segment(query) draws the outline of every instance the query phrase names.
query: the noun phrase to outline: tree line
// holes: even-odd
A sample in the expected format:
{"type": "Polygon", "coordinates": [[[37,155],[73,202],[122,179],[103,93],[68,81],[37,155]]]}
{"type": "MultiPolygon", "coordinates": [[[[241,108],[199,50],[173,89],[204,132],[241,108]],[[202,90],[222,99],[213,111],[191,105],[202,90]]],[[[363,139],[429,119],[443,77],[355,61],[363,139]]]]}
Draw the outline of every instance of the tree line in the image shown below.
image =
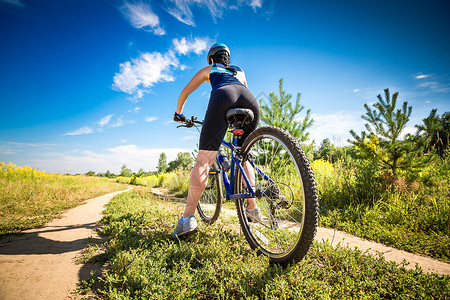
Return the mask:
{"type": "Polygon", "coordinates": [[[158,163],[157,171],[145,171],[141,167],[138,172],[134,172],[124,164],[122,165],[120,173],[116,175],[108,170],[104,173],[96,173],[93,171],[86,172],[85,175],[90,176],[97,176],[101,177],[114,178],[119,176],[124,177],[144,177],[154,175],[161,173],[169,172],[182,169],[190,169],[194,161],[194,157],[188,152],[182,152],[178,153],[176,159],[167,163],[167,157],[165,153],[161,153],[158,163]]]}
{"type": "MultiPolygon", "coordinates": [[[[398,91],[392,94],[388,88],[384,90],[384,97],[380,94],[376,96],[377,100],[372,106],[364,103],[365,114],[360,117],[366,121],[365,130],[358,134],[353,130],[349,130],[352,138],[348,140],[351,146],[337,147],[331,143],[329,139],[324,139],[317,148],[314,140],[310,143],[305,143],[309,138],[308,130],[314,123],[310,109],[306,109],[306,116],[300,119],[299,114],[306,108],[299,102],[302,94],[298,93],[294,102],[291,95],[283,89],[283,79],[280,78],[278,95],[272,92],[264,99],[260,99],[261,124],[278,127],[287,131],[301,143],[310,160],[323,159],[333,162],[340,157],[349,155],[356,159],[369,160],[380,165],[382,169],[397,177],[402,170],[416,170],[433,160],[448,156],[448,151],[450,132],[450,112],[446,112],[440,116],[436,109],[432,110],[427,118],[423,119],[423,124],[415,125],[416,133],[404,135],[402,133],[409,121],[412,113],[412,108],[406,100],[398,106],[398,91]]],[[[124,163],[118,176],[130,177],[132,176],[141,177],[183,169],[190,169],[195,159],[195,153],[179,152],[175,160],[168,162],[165,152],[160,154],[156,172],[145,172],[142,168],[136,173],[132,172],[124,163]]],[[[85,174],[107,177],[116,177],[110,172],[96,174],[92,171],[85,174]]]]}
{"type": "Polygon", "coordinates": [[[365,114],[360,117],[366,121],[365,130],[358,134],[353,130],[349,130],[352,138],[348,140],[351,146],[337,147],[332,144],[329,139],[324,139],[318,148],[314,146],[315,142],[305,144],[309,137],[307,130],[314,122],[308,109],[304,118],[299,118],[298,114],[305,108],[300,103],[300,93],[298,93],[295,102],[291,101],[293,95],[286,93],[283,87],[283,79],[279,79],[279,94],[271,93],[267,99],[260,99],[261,115],[261,121],[267,125],[279,127],[289,132],[302,144],[310,160],[322,159],[332,161],[347,156],[363,160],[369,160],[374,163],[379,164],[382,169],[395,177],[399,177],[399,172],[418,171],[422,167],[434,160],[443,159],[449,154],[450,122],[450,111],[439,116],[436,109],[432,110],[427,118],[423,119],[423,123],[415,126],[416,130],[415,134],[402,134],[410,119],[412,112],[412,108],[406,100],[398,106],[398,91],[392,94],[388,88],[384,90],[384,97],[380,94],[376,96],[377,100],[372,106],[364,104],[365,114]]]}

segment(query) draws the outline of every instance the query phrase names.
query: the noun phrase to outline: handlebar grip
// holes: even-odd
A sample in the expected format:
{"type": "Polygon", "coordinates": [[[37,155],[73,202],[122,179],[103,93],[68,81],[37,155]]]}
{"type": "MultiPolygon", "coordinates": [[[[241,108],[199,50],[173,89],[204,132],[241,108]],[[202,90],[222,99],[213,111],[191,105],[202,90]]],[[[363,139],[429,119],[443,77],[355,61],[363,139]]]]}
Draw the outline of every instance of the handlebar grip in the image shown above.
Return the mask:
{"type": "Polygon", "coordinates": [[[186,128],[194,127],[196,123],[197,124],[203,125],[202,124],[204,123],[200,121],[197,121],[197,118],[193,116],[192,115],[191,119],[186,119],[183,125],[176,126],[178,127],[176,128],[183,127],[188,127],[186,128]]]}

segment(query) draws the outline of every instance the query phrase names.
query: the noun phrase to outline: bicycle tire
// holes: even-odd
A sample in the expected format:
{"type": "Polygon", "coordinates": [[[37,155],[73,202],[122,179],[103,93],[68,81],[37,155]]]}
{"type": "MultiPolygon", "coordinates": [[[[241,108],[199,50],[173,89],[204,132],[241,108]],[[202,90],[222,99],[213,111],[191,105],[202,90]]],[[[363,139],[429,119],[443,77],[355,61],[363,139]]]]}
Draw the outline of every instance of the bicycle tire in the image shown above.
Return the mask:
{"type": "MultiPolygon", "coordinates": [[[[260,172],[255,172],[255,189],[257,193],[256,202],[262,213],[261,221],[252,220],[246,213],[246,207],[247,199],[240,199],[236,201],[236,206],[240,224],[245,237],[252,249],[256,249],[258,253],[269,257],[270,262],[285,265],[299,261],[305,256],[313,242],[318,222],[318,216],[319,207],[317,189],[313,171],[303,150],[299,144],[287,131],[274,127],[267,126],[256,129],[246,138],[241,149],[243,165],[247,160],[253,160],[255,165],[259,168],[275,182],[270,183],[260,172]]],[[[237,170],[235,193],[245,193],[246,189],[241,172],[237,170]]]]}
{"type": "Polygon", "coordinates": [[[202,194],[197,206],[197,210],[202,220],[205,224],[210,225],[214,223],[218,219],[221,209],[222,202],[221,177],[221,172],[218,166],[217,162],[215,162],[211,169],[209,173],[207,184],[205,190],[202,194]]]}

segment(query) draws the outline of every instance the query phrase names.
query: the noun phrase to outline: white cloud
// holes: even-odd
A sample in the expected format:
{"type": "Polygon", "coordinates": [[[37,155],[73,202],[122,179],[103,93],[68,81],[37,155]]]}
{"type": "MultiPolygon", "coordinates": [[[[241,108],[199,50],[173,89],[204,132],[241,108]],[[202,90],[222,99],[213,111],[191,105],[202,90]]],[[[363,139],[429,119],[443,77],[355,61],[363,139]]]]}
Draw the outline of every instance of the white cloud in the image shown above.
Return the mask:
{"type": "Polygon", "coordinates": [[[184,70],[188,68],[180,63],[176,55],[185,55],[192,52],[198,54],[200,54],[206,50],[210,39],[208,38],[199,38],[198,37],[188,39],[184,38],[172,40],[172,48],[168,52],[164,54],[157,52],[147,53],[143,53],[138,57],[124,63],[120,64],[120,72],[114,75],[112,88],[132,95],[129,100],[136,102],[143,97],[154,84],[161,82],[168,82],[176,80],[171,72],[176,69],[184,70]]]}
{"type": "Polygon", "coordinates": [[[174,160],[179,152],[191,152],[193,149],[173,148],[143,148],[136,145],[122,145],[112,148],[107,149],[104,153],[98,153],[90,151],[75,151],[69,154],[65,153],[50,153],[48,158],[33,159],[29,160],[32,166],[44,171],[48,172],[69,173],[73,174],[78,173],[85,173],[91,170],[97,172],[105,172],[108,170],[116,174],[120,173],[121,165],[126,164],[132,171],[136,172],[140,169],[156,171],[159,157],[162,152],[166,153],[168,162],[174,160]]]}
{"type": "Polygon", "coordinates": [[[174,39],[173,41],[173,45],[175,48],[176,53],[185,55],[191,52],[193,52],[198,55],[199,54],[203,53],[211,42],[208,38],[199,38],[197,37],[188,41],[187,39],[183,37],[184,38],[178,39],[174,39]]]}
{"type": "Polygon", "coordinates": [[[140,112],[138,111],[142,109],[142,107],[135,107],[134,109],[130,110],[127,111],[130,113],[135,113],[140,112]]]}
{"type": "Polygon", "coordinates": [[[195,26],[195,23],[193,19],[193,15],[191,11],[189,6],[190,2],[189,0],[173,0],[170,2],[174,2],[174,6],[172,7],[167,9],[167,12],[177,19],[179,21],[188,25],[195,26]]]}
{"type": "Polygon", "coordinates": [[[93,125],[85,126],[82,127],[76,130],[68,132],[62,135],[69,135],[74,136],[78,135],[91,134],[96,132],[100,132],[104,131],[105,128],[112,128],[124,126],[126,124],[134,123],[135,122],[131,120],[127,121],[124,121],[122,116],[117,117],[114,121],[113,118],[114,114],[111,114],[104,117],[98,121],[93,123],[93,125]]]}
{"type": "Polygon", "coordinates": [[[199,139],[199,138],[198,134],[197,136],[189,135],[191,136],[185,136],[181,139],[184,140],[190,140],[199,139]]]}
{"type": "Polygon", "coordinates": [[[217,18],[221,18],[223,14],[226,10],[238,10],[243,5],[247,5],[253,8],[256,13],[257,8],[262,8],[263,2],[262,0],[253,0],[237,1],[236,5],[229,3],[231,1],[217,0],[170,0],[172,6],[166,8],[167,12],[181,22],[191,26],[196,26],[193,14],[191,10],[191,6],[196,6],[208,9],[210,14],[215,22],[217,18]]]}
{"type": "Polygon", "coordinates": [[[170,74],[171,68],[175,68],[179,65],[179,61],[175,56],[172,51],[170,51],[164,55],[157,52],[141,54],[138,58],[133,59],[124,63],[120,64],[120,72],[115,74],[113,81],[113,88],[124,92],[130,94],[136,93],[138,95],[143,95],[144,92],[139,91],[143,88],[148,88],[159,82],[167,82],[174,81],[174,77],[170,74]]]}
{"type": "Polygon", "coordinates": [[[158,120],[158,117],[146,117],[145,120],[147,122],[152,122],[158,120]]]}
{"type": "Polygon", "coordinates": [[[408,126],[406,126],[402,131],[400,134],[400,139],[404,139],[405,138],[407,134],[415,134],[417,132],[417,128],[408,126]]]}
{"type": "Polygon", "coordinates": [[[413,75],[415,79],[420,80],[417,86],[420,88],[434,92],[443,93],[448,93],[450,90],[450,81],[448,77],[448,75],[428,75],[420,73],[413,75]],[[422,80],[425,79],[427,80],[422,80]]]}
{"type": "Polygon", "coordinates": [[[111,127],[115,128],[117,127],[121,127],[125,125],[125,123],[122,118],[123,117],[119,117],[112,125],[111,123],[111,127]]]}
{"type": "Polygon", "coordinates": [[[17,153],[17,152],[11,149],[7,149],[6,147],[6,149],[0,146],[0,154],[3,155],[13,155],[17,153]]]}
{"type": "Polygon", "coordinates": [[[421,87],[426,88],[437,89],[439,86],[439,82],[433,81],[427,81],[429,82],[424,82],[419,84],[418,86],[421,87]]]}
{"type": "Polygon", "coordinates": [[[90,134],[94,132],[94,130],[93,128],[88,126],[85,126],[70,132],[65,133],[64,135],[76,136],[77,135],[90,134]]]}
{"type": "Polygon", "coordinates": [[[424,79],[429,77],[432,75],[421,74],[423,73],[417,73],[419,74],[415,74],[414,77],[416,79],[424,79]]]}
{"type": "Polygon", "coordinates": [[[103,118],[99,121],[97,122],[100,127],[103,127],[107,125],[110,121],[113,115],[114,114],[109,114],[111,115],[108,115],[103,118]]]}
{"type": "Polygon", "coordinates": [[[134,103],[141,101],[145,93],[148,93],[149,91],[141,89],[138,89],[134,94],[127,98],[129,100],[134,103]]]}
{"type": "Polygon", "coordinates": [[[20,0],[0,0],[0,4],[2,2],[7,4],[20,7],[24,7],[26,5],[20,0]]]}
{"type": "Polygon", "coordinates": [[[257,7],[258,8],[262,8],[262,2],[264,1],[260,0],[251,0],[250,5],[256,12],[257,7]]]}
{"type": "Polygon", "coordinates": [[[331,114],[311,114],[314,121],[313,125],[307,130],[310,134],[308,139],[315,140],[317,146],[319,145],[323,139],[327,138],[336,145],[341,146],[348,144],[347,139],[351,138],[349,131],[352,129],[358,133],[364,130],[365,121],[361,117],[362,113],[360,112],[341,111],[331,114]]]}
{"type": "Polygon", "coordinates": [[[35,143],[15,142],[0,142],[0,154],[5,155],[13,155],[19,153],[26,153],[30,152],[30,147],[34,151],[47,150],[52,148],[57,145],[56,144],[46,143],[35,143]]]}
{"type": "MultiPolygon", "coordinates": [[[[364,124],[368,123],[360,117],[364,114],[363,112],[349,111],[342,111],[332,114],[312,114],[312,118],[314,119],[314,123],[312,127],[307,130],[310,134],[308,139],[315,140],[316,147],[320,145],[323,139],[327,138],[334,144],[338,146],[345,146],[350,144],[346,141],[353,138],[348,131],[353,130],[359,135],[363,131],[367,131],[364,124]]],[[[406,126],[399,137],[404,138],[409,133],[414,134],[417,128],[406,126]]]]}
{"type": "Polygon", "coordinates": [[[353,92],[356,93],[360,91],[360,89],[354,89],[353,92]]]}
{"type": "Polygon", "coordinates": [[[30,147],[35,148],[47,148],[52,146],[56,146],[56,144],[44,143],[32,143],[14,142],[7,142],[8,144],[16,146],[30,147]]]}
{"type": "Polygon", "coordinates": [[[143,29],[147,31],[152,32],[157,35],[163,35],[166,33],[164,29],[160,27],[159,17],[152,11],[149,5],[144,3],[140,2],[135,3],[125,2],[123,6],[121,7],[121,11],[133,26],[139,29],[143,29]]]}

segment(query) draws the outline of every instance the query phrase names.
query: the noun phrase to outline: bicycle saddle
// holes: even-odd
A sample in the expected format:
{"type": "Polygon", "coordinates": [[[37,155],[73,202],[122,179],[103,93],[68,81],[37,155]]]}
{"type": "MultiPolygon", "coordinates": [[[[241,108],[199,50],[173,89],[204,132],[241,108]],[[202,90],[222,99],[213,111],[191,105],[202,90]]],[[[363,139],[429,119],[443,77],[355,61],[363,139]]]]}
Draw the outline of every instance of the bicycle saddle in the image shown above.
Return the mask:
{"type": "Polygon", "coordinates": [[[225,118],[228,124],[236,128],[242,127],[244,124],[248,124],[252,122],[254,118],[254,114],[252,110],[243,108],[235,108],[227,110],[225,118]]]}

